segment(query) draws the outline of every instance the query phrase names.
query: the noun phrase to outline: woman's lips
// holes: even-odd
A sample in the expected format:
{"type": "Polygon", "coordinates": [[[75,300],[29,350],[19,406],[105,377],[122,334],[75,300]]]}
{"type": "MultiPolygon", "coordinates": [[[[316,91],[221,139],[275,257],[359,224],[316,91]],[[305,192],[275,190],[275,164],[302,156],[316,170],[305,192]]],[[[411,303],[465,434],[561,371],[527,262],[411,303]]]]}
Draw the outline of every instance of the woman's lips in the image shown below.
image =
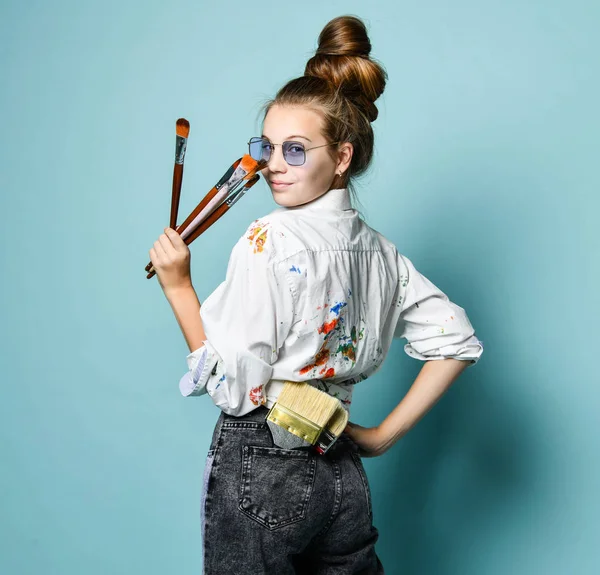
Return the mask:
{"type": "Polygon", "coordinates": [[[275,188],[280,189],[284,189],[288,187],[292,183],[279,183],[271,182],[271,185],[275,188]]]}

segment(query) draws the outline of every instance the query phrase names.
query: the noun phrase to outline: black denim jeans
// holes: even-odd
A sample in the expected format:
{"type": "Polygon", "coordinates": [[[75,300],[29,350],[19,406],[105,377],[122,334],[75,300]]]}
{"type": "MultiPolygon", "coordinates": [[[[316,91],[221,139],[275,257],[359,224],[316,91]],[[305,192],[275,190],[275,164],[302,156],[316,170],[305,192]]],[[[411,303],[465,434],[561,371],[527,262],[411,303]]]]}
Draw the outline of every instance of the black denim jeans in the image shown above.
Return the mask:
{"type": "Polygon", "coordinates": [[[221,413],[215,427],[205,466],[202,504],[203,573],[207,575],[281,575],[294,574],[317,575],[383,575],[384,569],[374,549],[379,533],[372,523],[371,493],[367,477],[356,445],[347,434],[343,434],[324,456],[314,453],[311,447],[284,449],[275,446],[265,420],[269,409],[261,406],[240,418],[221,413]]]}

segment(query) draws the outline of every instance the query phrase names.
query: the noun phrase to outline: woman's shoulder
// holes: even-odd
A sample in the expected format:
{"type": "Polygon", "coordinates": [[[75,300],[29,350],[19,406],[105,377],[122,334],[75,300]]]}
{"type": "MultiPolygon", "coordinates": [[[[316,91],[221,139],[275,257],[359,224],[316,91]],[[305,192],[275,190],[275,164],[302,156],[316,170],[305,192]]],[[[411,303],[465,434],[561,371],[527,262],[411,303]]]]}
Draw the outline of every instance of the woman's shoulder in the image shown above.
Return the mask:
{"type": "Polygon", "coordinates": [[[361,224],[363,229],[367,231],[370,236],[370,241],[382,251],[390,252],[394,254],[398,253],[397,247],[393,240],[389,238],[381,232],[363,220],[361,220],[361,224]]]}
{"type": "Polygon", "coordinates": [[[270,213],[255,219],[249,223],[245,231],[238,241],[238,247],[245,246],[253,254],[260,254],[266,257],[270,261],[274,263],[282,260],[298,250],[299,244],[289,226],[286,226],[285,218],[275,212],[270,213]]]}

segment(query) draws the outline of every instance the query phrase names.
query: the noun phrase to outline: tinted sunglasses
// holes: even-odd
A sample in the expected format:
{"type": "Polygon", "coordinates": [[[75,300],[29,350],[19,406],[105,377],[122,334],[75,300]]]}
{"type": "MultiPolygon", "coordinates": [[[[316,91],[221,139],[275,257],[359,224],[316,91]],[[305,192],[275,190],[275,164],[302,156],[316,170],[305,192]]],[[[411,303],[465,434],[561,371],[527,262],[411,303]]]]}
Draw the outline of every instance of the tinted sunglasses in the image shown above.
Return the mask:
{"type": "Polygon", "coordinates": [[[284,159],[290,166],[300,166],[304,164],[306,159],[306,152],[310,150],[327,146],[339,143],[340,142],[334,142],[310,148],[305,148],[301,142],[291,141],[286,141],[281,144],[274,144],[264,137],[252,137],[248,143],[249,151],[249,155],[257,161],[263,161],[267,162],[270,160],[274,146],[281,145],[284,159]]]}

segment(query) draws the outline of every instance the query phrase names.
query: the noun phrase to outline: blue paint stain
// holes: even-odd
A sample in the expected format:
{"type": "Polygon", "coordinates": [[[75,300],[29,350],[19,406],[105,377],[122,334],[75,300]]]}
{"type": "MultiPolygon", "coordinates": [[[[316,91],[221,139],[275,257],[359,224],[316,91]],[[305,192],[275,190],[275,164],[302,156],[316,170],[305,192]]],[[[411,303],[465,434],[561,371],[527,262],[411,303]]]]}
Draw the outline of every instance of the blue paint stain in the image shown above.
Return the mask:
{"type": "Polygon", "coordinates": [[[336,305],[331,308],[331,311],[337,315],[339,315],[339,313],[340,309],[346,306],[348,304],[345,302],[338,302],[336,305]]]}
{"type": "Polygon", "coordinates": [[[294,265],[293,264],[289,271],[294,272],[294,271],[300,274],[301,272],[299,268],[298,268],[294,265]]]}
{"type": "Polygon", "coordinates": [[[223,375],[219,380],[219,382],[224,381],[226,377],[224,373],[223,375]]]}

